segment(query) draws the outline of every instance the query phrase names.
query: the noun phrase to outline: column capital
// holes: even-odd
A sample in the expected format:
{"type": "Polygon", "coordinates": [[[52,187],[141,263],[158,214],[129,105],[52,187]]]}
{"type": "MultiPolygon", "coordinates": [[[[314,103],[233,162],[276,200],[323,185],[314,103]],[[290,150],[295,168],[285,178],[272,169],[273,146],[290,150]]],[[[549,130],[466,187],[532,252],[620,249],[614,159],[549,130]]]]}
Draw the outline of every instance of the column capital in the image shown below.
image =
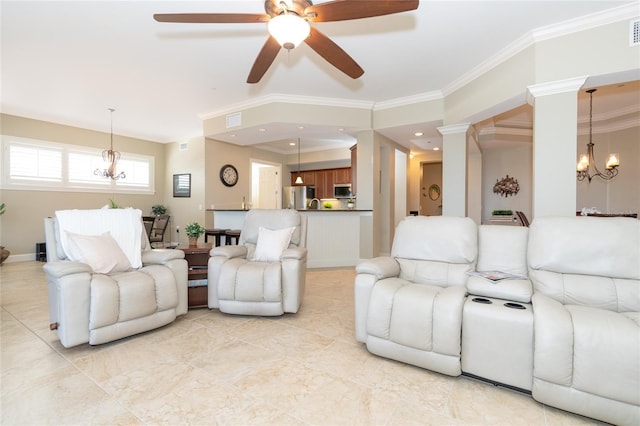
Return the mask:
{"type": "Polygon", "coordinates": [[[536,97],[550,95],[569,92],[577,92],[584,84],[588,76],[582,76],[573,78],[532,85],[527,87],[527,101],[530,105],[534,105],[535,99],[536,97]]]}
{"type": "Polygon", "coordinates": [[[469,129],[472,123],[467,122],[453,125],[443,126],[437,128],[441,135],[458,134],[462,133],[466,133],[469,129]]]}

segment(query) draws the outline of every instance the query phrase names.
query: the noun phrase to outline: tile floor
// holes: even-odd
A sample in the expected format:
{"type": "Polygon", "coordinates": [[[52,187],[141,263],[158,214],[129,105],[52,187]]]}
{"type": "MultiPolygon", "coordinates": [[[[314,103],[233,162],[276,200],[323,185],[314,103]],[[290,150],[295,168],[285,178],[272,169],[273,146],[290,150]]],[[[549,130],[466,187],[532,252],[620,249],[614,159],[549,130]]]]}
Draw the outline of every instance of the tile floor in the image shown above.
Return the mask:
{"type": "Polygon", "coordinates": [[[304,305],[299,313],[278,318],[258,318],[226,315],[206,309],[193,310],[165,328],[96,347],[85,345],[65,350],[49,328],[46,285],[41,262],[4,263],[0,269],[1,325],[0,329],[1,361],[1,401],[0,424],[5,425],[65,424],[145,425],[216,424],[241,425],[518,425],[566,425],[599,424],[594,421],[539,404],[529,396],[463,377],[453,378],[371,355],[364,346],[355,341],[353,329],[353,269],[308,271],[304,305]]]}

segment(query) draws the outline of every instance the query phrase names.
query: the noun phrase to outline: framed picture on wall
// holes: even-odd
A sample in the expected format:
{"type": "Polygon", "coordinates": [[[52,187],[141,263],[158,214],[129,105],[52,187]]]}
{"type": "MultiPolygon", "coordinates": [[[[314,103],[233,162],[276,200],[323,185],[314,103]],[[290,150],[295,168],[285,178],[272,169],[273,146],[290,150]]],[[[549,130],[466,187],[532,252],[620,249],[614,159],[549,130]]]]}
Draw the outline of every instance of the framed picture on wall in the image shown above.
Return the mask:
{"type": "Polygon", "coordinates": [[[191,174],[173,174],[173,197],[183,197],[190,198],[191,182],[191,174]]]}

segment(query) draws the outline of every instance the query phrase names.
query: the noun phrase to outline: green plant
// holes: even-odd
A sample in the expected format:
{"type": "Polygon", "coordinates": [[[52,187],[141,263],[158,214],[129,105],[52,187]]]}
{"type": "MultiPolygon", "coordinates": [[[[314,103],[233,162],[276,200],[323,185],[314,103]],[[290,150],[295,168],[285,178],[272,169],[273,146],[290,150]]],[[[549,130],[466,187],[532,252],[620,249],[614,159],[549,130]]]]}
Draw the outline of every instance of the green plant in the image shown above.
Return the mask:
{"type": "Polygon", "coordinates": [[[492,215],[497,216],[509,216],[513,214],[512,210],[493,210],[492,215]]]}
{"type": "Polygon", "coordinates": [[[157,216],[158,215],[163,215],[167,212],[167,208],[164,205],[160,204],[154,204],[151,208],[152,214],[157,216]]]}
{"type": "Polygon", "coordinates": [[[5,203],[1,203],[0,206],[0,216],[4,214],[5,212],[5,203]]]}
{"type": "Polygon", "coordinates": [[[327,209],[332,209],[332,204],[329,202],[325,202],[323,205],[324,208],[327,209]]]}
{"type": "Polygon", "coordinates": [[[348,200],[347,198],[347,203],[355,204],[356,200],[353,198],[349,198],[348,200]]]}
{"type": "Polygon", "coordinates": [[[193,237],[197,238],[204,234],[206,229],[197,222],[193,222],[188,224],[185,227],[185,232],[188,237],[193,237]]]}
{"type": "Polygon", "coordinates": [[[115,200],[111,199],[110,200],[110,208],[113,209],[118,209],[122,208],[115,200]]]}

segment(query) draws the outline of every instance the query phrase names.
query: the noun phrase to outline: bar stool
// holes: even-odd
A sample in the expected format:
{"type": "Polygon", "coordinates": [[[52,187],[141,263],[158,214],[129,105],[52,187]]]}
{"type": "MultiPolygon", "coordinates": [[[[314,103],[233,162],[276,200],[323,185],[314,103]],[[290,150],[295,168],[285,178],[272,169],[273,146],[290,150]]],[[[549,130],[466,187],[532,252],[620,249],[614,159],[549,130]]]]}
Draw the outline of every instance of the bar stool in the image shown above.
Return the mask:
{"type": "Polygon", "coordinates": [[[232,230],[230,229],[225,231],[224,236],[225,234],[225,245],[237,245],[241,231],[239,230],[232,230]]]}
{"type": "Polygon", "coordinates": [[[213,236],[215,239],[215,246],[220,246],[221,244],[221,236],[225,235],[226,230],[228,229],[219,229],[216,228],[212,229],[206,229],[205,232],[205,243],[209,242],[208,241],[208,236],[213,236]]]}

